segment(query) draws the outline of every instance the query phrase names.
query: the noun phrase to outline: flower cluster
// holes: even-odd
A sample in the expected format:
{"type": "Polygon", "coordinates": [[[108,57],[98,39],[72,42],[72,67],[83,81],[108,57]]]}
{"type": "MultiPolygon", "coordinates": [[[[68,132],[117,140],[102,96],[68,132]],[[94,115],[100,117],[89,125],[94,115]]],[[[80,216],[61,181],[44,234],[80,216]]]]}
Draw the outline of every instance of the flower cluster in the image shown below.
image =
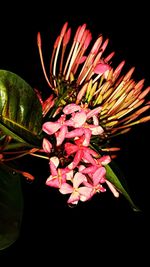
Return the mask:
{"type": "MultiPolygon", "coordinates": [[[[55,156],[50,157],[50,170],[51,174],[45,183],[49,186],[59,188],[59,191],[63,194],[72,193],[67,203],[76,204],[79,200],[84,201],[89,199],[97,192],[105,192],[105,189],[102,184],[106,182],[116,197],[119,195],[115,188],[106,178],[106,171],[104,166],[110,162],[110,156],[101,156],[90,147],[90,143],[92,136],[101,136],[104,130],[99,124],[98,117],[97,117],[101,110],[101,106],[91,110],[85,105],[78,105],[73,103],[66,105],[63,109],[63,113],[57,121],[53,122],[50,121],[43,124],[43,131],[47,133],[50,137],[54,135],[56,139],[56,147],[61,147],[61,151],[64,151],[66,155],[61,155],[61,159],[55,156]],[[66,162],[70,163],[63,168],[58,165],[64,165],[64,158],[66,162]],[[60,146],[63,144],[64,147],[60,146]]],[[[57,153],[52,144],[48,139],[44,138],[43,141],[43,147],[44,151],[50,153],[54,150],[57,153]]]]}

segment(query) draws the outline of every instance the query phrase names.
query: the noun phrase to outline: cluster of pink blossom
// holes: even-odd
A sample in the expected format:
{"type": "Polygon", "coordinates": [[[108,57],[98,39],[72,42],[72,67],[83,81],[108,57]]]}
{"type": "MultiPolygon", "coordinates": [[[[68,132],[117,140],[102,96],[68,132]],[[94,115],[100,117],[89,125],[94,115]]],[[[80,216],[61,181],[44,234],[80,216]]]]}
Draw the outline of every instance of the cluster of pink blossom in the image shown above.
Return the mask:
{"type": "Polygon", "coordinates": [[[50,155],[50,175],[46,181],[46,185],[57,188],[63,194],[71,194],[67,202],[70,204],[77,204],[79,200],[82,201],[87,201],[98,192],[104,192],[107,190],[102,186],[105,182],[113,193],[116,198],[120,195],[115,188],[107,179],[105,165],[112,161],[108,155],[102,156],[90,147],[90,140],[93,135],[100,136],[103,132],[103,128],[99,125],[99,121],[97,115],[101,112],[101,107],[97,107],[92,110],[88,108],[87,104],[78,105],[73,103],[67,105],[63,108],[63,112],[57,121],[48,121],[43,124],[43,131],[49,135],[43,139],[43,150],[50,155]],[[65,162],[69,162],[66,166],[62,166],[60,157],[51,155],[53,150],[53,143],[51,137],[55,136],[56,143],[56,147],[60,147],[65,153],[65,162]]]}

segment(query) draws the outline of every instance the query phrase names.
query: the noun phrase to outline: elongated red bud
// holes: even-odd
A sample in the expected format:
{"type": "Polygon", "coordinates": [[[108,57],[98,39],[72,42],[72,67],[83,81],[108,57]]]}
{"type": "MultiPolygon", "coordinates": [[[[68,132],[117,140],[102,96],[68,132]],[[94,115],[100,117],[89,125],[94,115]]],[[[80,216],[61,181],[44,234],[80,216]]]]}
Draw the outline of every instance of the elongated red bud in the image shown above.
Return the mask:
{"type": "Polygon", "coordinates": [[[123,60],[117,67],[114,71],[113,75],[116,76],[117,74],[117,77],[120,73],[122,69],[125,64],[125,60],[123,60]]]}
{"type": "Polygon", "coordinates": [[[65,33],[63,41],[63,45],[66,46],[68,43],[70,39],[71,33],[71,29],[70,27],[66,33],[65,33]]]}
{"type": "Polygon", "coordinates": [[[68,24],[68,22],[67,22],[63,25],[60,35],[63,39],[63,37],[65,34],[68,24]]]}
{"type": "Polygon", "coordinates": [[[28,180],[34,181],[33,180],[35,179],[34,176],[27,172],[22,172],[21,174],[28,180]]]}
{"type": "Polygon", "coordinates": [[[37,43],[40,48],[42,44],[41,41],[41,37],[40,32],[38,32],[37,37],[37,43]]]}

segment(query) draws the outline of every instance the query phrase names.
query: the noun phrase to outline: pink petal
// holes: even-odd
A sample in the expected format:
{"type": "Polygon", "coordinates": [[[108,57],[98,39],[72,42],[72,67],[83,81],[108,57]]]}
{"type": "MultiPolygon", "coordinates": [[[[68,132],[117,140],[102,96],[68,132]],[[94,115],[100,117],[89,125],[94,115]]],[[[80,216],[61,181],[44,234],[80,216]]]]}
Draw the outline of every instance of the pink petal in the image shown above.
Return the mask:
{"type": "Polygon", "coordinates": [[[66,173],[63,172],[63,169],[60,169],[59,167],[58,171],[59,179],[61,184],[66,183],[66,173]]]}
{"type": "Polygon", "coordinates": [[[78,188],[79,186],[83,181],[87,181],[86,176],[79,172],[77,172],[74,177],[73,180],[73,186],[74,188],[78,188]]]}
{"type": "Polygon", "coordinates": [[[99,125],[99,121],[96,115],[93,115],[93,123],[96,127],[97,126],[99,125]]]}
{"type": "Polygon", "coordinates": [[[68,126],[73,127],[73,122],[72,118],[70,119],[66,121],[65,120],[65,125],[68,126]]]}
{"type": "Polygon", "coordinates": [[[116,189],[112,183],[107,180],[106,181],[106,182],[109,188],[113,194],[114,196],[118,198],[119,197],[119,193],[116,189]]]}
{"type": "Polygon", "coordinates": [[[73,177],[73,170],[66,172],[66,178],[67,180],[71,180],[73,177]]]}
{"type": "Polygon", "coordinates": [[[76,153],[76,154],[73,160],[73,170],[76,166],[77,168],[77,166],[82,159],[83,155],[83,151],[82,150],[78,150],[76,153]]]}
{"type": "Polygon", "coordinates": [[[89,148],[87,148],[88,153],[89,153],[94,157],[96,158],[99,157],[99,154],[95,151],[89,148]]]}
{"type": "Polygon", "coordinates": [[[86,167],[83,165],[79,165],[78,168],[79,172],[82,172],[86,167]]]}
{"type": "Polygon", "coordinates": [[[48,134],[51,135],[58,131],[58,130],[61,126],[61,124],[57,122],[45,122],[43,125],[42,130],[48,134]]]}
{"type": "Polygon", "coordinates": [[[93,173],[97,170],[97,166],[92,165],[89,167],[87,167],[81,170],[82,173],[85,174],[89,174],[93,173]]]}
{"type": "Polygon", "coordinates": [[[82,110],[81,109],[81,107],[80,106],[73,103],[72,104],[68,104],[68,105],[64,107],[63,112],[66,114],[70,114],[74,112],[82,110]]]}
{"type": "Polygon", "coordinates": [[[67,169],[73,170],[73,162],[72,162],[67,166],[69,168],[67,169]]]}
{"type": "Polygon", "coordinates": [[[95,108],[87,113],[87,118],[89,118],[93,117],[93,116],[98,114],[98,112],[99,114],[102,109],[101,105],[100,107],[95,108]]]}
{"type": "Polygon", "coordinates": [[[60,186],[60,182],[58,178],[57,177],[55,178],[54,179],[52,175],[50,175],[50,176],[46,181],[46,185],[56,188],[59,188],[60,186]]]}
{"type": "Polygon", "coordinates": [[[70,184],[66,183],[63,183],[60,188],[59,191],[63,194],[69,194],[73,192],[73,188],[70,184]]]}
{"type": "Polygon", "coordinates": [[[89,187],[83,186],[79,188],[78,191],[80,195],[80,199],[81,201],[85,201],[89,200],[92,196],[92,193],[93,189],[89,187]]]}
{"type": "Polygon", "coordinates": [[[106,165],[110,163],[111,161],[111,159],[109,155],[105,155],[107,156],[103,156],[97,161],[100,161],[102,165],[106,165]]]}
{"type": "Polygon", "coordinates": [[[90,129],[86,128],[84,128],[84,130],[85,138],[83,142],[83,146],[89,146],[91,137],[91,133],[92,134],[90,129]]]}
{"type": "Polygon", "coordinates": [[[72,204],[77,204],[80,199],[80,196],[78,192],[73,191],[73,192],[70,196],[67,202],[67,203],[72,204]]]}
{"type": "Polygon", "coordinates": [[[83,156],[85,160],[88,160],[86,161],[92,164],[95,165],[95,161],[92,156],[88,153],[88,150],[84,150],[84,156],[83,156]]]}
{"type": "Polygon", "coordinates": [[[85,186],[92,189],[93,191],[93,185],[90,183],[86,181],[84,181],[83,184],[85,186]]]}
{"type": "Polygon", "coordinates": [[[68,155],[75,153],[77,150],[78,152],[78,146],[68,142],[66,143],[65,144],[65,150],[68,155]]]}
{"type": "Polygon", "coordinates": [[[82,136],[74,140],[77,146],[81,146],[82,145],[85,138],[86,137],[82,136]]]}
{"type": "Polygon", "coordinates": [[[108,64],[99,63],[95,68],[94,71],[94,73],[98,74],[102,74],[111,68],[110,67],[108,64]]]}
{"type": "Polygon", "coordinates": [[[44,150],[46,153],[50,153],[52,148],[52,144],[45,138],[43,140],[42,146],[44,150]]]}
{"type": "Polygon", "coordinates": [[[81,128],[77,129],[71,131],[65,134],[67,135],[64,137],[68,138],[72,138],[82,136],[84,134],[84,130],[81,128]]]}
{"type": "Polygon", "coordinates": [[[101,126],[89,125],[89,127],[92,133],[92,135],[101,135],[104,131],[102,127],[101,126]]]}
{"type": "Polygon", "coordinates": [[[58,174],[57,169],[55,165],[51,160],[49,164],[50,164],[50,171],[52,175],[53,176],[57,176],[58,174]]]}
{"type": "Polygon", "coordinates": [[[103,176],[100,180],[101,185],[102,184],[106,182],[105,176],[104,178],[103,176]]]}
{"type": "Polygon", "coordinates": [[[81,112],[76,113],[73,119],[73,124],[75,128],[79,128],[80,127],[85,123],[87,117],[85,112],[83,111],[79,111],[81,112]]]}
{"type": "Polygon", "coordinates": [[[67,126],[63,125],[60,130],[60,131],[56,133],[56,136],[57,146],[60,146],[63,142],[65,138],[67,131],[68,131],[67,126]]]}
{"type": "Polygon", "coordinates": [[[50,169],[52,176],[57,176],[58,175],[57,170],[57,168],[59,164],[59,159],[56,157],[51,157],[50,159],[49,166],[50,164],[50,169]]]}
{"type": "Polygon", "coordinates": [[[54,165],[56,169],[59,165],[59,158],[55,156],[53,157],[51,157],[50,159],[50,163],[51,165],[51,161],[54,165]]]}
{"type": "Polygon", "coordinates": [[[62,115],[61,115],[57,122],[58,122],[62,125],[61,126],[64,124],[65,124],[66,119],[66,115],[64,114],[62,115]]]}
{"type": "Polygon", "coordinates": [[[93,182],[94,186],[98,185],[101,181],[101,179],[103,179],[106,173],[106,171],[104,167],[101,167],[97,169],[95,173],[94,172],[92,179],[93,177],[93,182]]]}

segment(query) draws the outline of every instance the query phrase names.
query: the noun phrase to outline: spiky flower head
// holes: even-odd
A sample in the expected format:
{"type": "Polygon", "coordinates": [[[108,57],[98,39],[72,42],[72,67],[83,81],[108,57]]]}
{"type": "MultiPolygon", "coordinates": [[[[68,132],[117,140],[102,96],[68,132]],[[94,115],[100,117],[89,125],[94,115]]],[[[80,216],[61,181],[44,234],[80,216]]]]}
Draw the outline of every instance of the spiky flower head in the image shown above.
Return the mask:
{"type": "MultiPolygon", "coordinates": [[[[92,109],[101,105],[101,111],[99,115],[99,123],[105,131],[98,142],[104,143],[112,137],[129,131],[133,125],[150,120],[150,116],[144,116],[144,113],[149,109],[150,105],[146,98],[150,90],[150,87],[143,89],[144,85],[144,79],[137,82],[132,78],[133,73],[135,68],[133,67],[124,74],[122,70],[125,64],[124,59],[117,67],[113,67],[112,58],[115,53],[113,52],[107,55],[105,50],[106,50],[109,40],[105,40],[101,34],[92,44],[92,33],[87,29],[86,24],[79,26],[76,31],[75,35],[71,38],[71,28],[68,28],[68,23],[66,22],[63,26],[60,33],[56,39],[50,61],[50,70],[46,72],[43,60],[42,51],[42,46],[40,33],[38,33],[37,41],[43,70],[47,82],[54,93],[54,98],[55,107],[51,113],[53,117],[61,111],[64,105],[71,103],[75,103],[84,107],[92,109]]],[[[44,116],[52,106],[51,102],[47,101],[46,108],[42,110],[44,116]]]]}

